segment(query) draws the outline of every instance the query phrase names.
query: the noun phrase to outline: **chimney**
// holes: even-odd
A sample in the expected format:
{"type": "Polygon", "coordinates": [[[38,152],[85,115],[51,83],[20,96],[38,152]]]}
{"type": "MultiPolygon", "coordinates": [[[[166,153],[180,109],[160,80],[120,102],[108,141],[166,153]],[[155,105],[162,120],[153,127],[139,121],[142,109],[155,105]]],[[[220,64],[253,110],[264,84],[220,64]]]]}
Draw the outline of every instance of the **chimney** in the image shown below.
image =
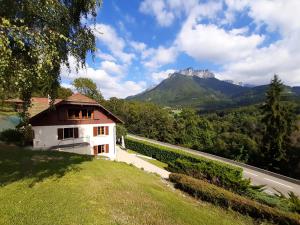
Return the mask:
{"type": "Polygon", "coordinates": [[[49,106],[51,102],[51,98],[49,94],[48,95],[48,102],[49,106]]]}

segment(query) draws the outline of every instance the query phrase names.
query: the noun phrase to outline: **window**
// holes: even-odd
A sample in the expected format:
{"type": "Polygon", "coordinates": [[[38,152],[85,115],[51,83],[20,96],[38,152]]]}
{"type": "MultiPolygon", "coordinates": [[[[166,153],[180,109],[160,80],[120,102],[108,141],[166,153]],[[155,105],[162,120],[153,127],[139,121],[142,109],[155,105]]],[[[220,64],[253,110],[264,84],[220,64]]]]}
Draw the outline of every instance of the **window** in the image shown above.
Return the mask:
{"type": "Polygon", "coordinates": [[[78,128],[59,128],[58,131],[58,140],[73,138],[78,138],[79,135],[78,128]]]}
{"type": "Polygon", "coordinates": [[[104,144],[102,145],[98,145],[93,147],[94,149],[94,155],[100,154],[103,153],[109,153],[109,146],[108,144],[104,144]]]}
{"type": "Polygon", "coordinates": [[[64,128],[64,139],[70,138],[74,138],[74,128],[64,128]]]}
{"type": "Polygon", "coordinates": [[[97,134],[100,135],[104,135],[105,133],[105,131],[104,126],[100,126],[102,127],[98,127],[98,129],[97,134]]]}
{"type": "Polygon", "coordinates": [[[98,154],[106,152],[105,151],[105,145],[99,145],[96,147],[98,147],[97,151],[98,149],[98,154]]]}
{"type": "Polygon", "coordinates": [[[68,119],[92,119],[93,111],[92,109],[81,109],[83,110],[77,109],[68,109],[68,119]]]}
{"type": "Polygon", "coordinates": [[[69,109],[68,112],[68,119],[80,119],[80,110],[78,109],[69,109]]]}
{"type": "Polygon", "coordinates": [[[92,117],[92,110],[84,109],[82,111],[82,119],[91,119],[92,117]]]}
{"type": "Polygon", "coordinates": [[[97,127],[94,127],[93,132],[94,136],[105,135],[109,135],[109,127],[107,126],[101,126],[97,127]]]}

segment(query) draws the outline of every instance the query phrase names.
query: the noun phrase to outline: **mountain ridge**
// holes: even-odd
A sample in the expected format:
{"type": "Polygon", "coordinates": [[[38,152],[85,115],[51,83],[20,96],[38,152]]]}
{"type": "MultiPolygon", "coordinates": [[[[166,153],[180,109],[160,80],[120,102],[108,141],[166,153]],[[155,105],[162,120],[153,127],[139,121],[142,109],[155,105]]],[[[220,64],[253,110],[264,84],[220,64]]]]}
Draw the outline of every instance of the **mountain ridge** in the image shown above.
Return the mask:
{"type": "MultiPolygon", "coordinates": [[[[126,100],[135,100],[139,101],[152,102],[160,105],[174,107],[185,107],[183,106],[205,109],[216,109],[252,104],[260,102],[264,99],[268,85],[263,85],[252,87],[239,85],[232,82],[224,81],[217,79],[214,74],[206,70],[193,70],[191,67],[171,74],[157,85],[151,89],[143,91],[143,92],[136,95],[127,97],[126,100]]],[[[293,87],[285,86],[285,95],[300,96],[300,87],[293,87]]]]}

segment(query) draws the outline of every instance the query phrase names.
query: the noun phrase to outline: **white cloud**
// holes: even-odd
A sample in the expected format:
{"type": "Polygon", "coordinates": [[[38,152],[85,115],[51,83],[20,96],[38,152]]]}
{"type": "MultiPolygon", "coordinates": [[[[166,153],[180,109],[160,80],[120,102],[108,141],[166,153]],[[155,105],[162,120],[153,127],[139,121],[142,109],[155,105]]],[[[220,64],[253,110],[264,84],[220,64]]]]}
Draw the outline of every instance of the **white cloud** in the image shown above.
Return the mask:
{"type": "Polygon", "coordinates": [[[255,50],[252,55],[244,59],[237,60],[230,63],[224,66],[224,71],[222,77],[233,79],[240,81],[245,81],[256,84],[268,83],[271,78],[275,73],[279,75],[286,83],[293,86],[300,85],[300,46],[296,48],[299,38],[300,40],[300,31],[299,34],[291,38],[279,41],[267,47],[255,50]]]}
{"type": "Polygon", "coordinates": [[[72,89],[70,90],[74,91],[74,86],[71,84],[65,83],[61,83],[61,85],[62,87],[72,89]]]}
{"type": "Polygon", "coordinates": [[[124,51],[125,47],[126,44],[123,38],[119,37],[114,28],[108,25],[104,24],[96,24],[94,28],[93,26],[95,37],[106,46],[111,52],[113,56],[119,59],[123,62],[128,64],[132,63],[131,62],[135,57],[136,56],[132,53],[128,53],[124,51]]]}
{"type": "Polygon", "coordinates": [[[130,15],[128,14],[125,15],[125,20],[127,23],[134,24],[136,23],[136,19],[130,15]]]}
{"type": "Polygon", "coordinates": [[[198,24],[194,21],[188,20],[183,26],[177,38],[176,42],[180,50],[191,56],[199,61],[204,60],[210,60],[216,63],[223,63],[242,58],[249,56],[263,40],[263,37],[255,34],[248,36],[237,34],[235,30],[234,32],[227,31],[214,25],[210,25],[198,24]]]}
{"type": "Polygon", "coordinates": [[[102,69],[108,72],[109,73],[120,75],[122,75],[123,74],[125,69],[124,66],[119,65],[112,61],[102,61],[101,64],[101,69],[102,69]]]}
{"type": "Polygon", "coordinates": [[[71,82],[78,77],[83,77],[92,79],[95,82],[105,98],[115,97],[122,98],[139,93],[146,88],[146,83],[143,81],[134,81],[130,80],[130,77],[126,77],[128,68],[131,64],[132,60],[137,56],[131,52],[129,52],[125,49],[130,46],[138,51],[142,51],[146,46],[144,43],[131,40],[126,40],[118,35],[115,29],[109,25],[103,24],[96,24],[93,28],[97,41],[100,41],[109,51],[109,53],[98,50],[96,53],[96,57],[103,60],[97,68],[89,66],[87,63],[86,68],[80,68],[76,71],[76,63],[74,57],[69,57],[70,71],[63,65],[61,69],[61,75],[64,81],[63,85],[67,87],[73,87],[67,81],[71,82]]]}
{"type": "Polygon", "coordinates": [[[200,3],[199,0],[144,0],[140,5],[140,12],[145,13],[143,14],[153,15],[160,26],[165,27],[172,25],[176,18],[179,18],[183,16],[190,15],[195,9],[204,17],[209,18],[213,18],[216,12],[222,9],[222,1],[215,1],[204,3],[200,3]]]}
{"type": "Polygon", "coordinates": [[[269,31],[278,31],[282,34],[285,35],[300,29],[300,22],[299,18],[300,6],[300,0],[278,0],[274,1],[266,0],[224,0],[228,8],[227,12],[233,13],[238,12],[247,11],[248,16],[251,17],[258,26],[265,25],[267,26],[269,31]]]}
{"type": "Polygon", "coordinates": [[[97,57],[104,60],[112,61],[116,61],[116,58],[109,54],[101,52],[99,49],[96,53],[96,57],[97,57]]]}
{"type": "Polygon", "coordinates": [[[283,34],[289,34],[300,29],[300,21],[299,17],[300,7],[300,0],[288,0],[290,1],[283,0],[271,1],[261,0],[250,3],[250,13],[249,11],[250,16],[254,18],[257,23],[263,22],[261,23],[266,23],[271,31],[278,30],[283,34]]]}
{"type": "Polygon", "coordinates": [[[235,28],[231,30],[229,30],[229,33],[233,35],[245,35],[249,32],[249,28],[247,27],[244,27],[240,28],[235,28]]]}
{"type": "Polygon", "coordinates": [[[145,50],[147,47],[147,45],[145,43],[141,42],[131,41],[130,44],[134,50],[138,51],[136,52],[141,52],[145,50]]]}
{"type": "Polygon", "coordinates": [[[234,61],[230,61],[228,64],[224,65],[224,70],[222,78],[233,79],[240,81],[245,81],[247,78],[247,82],[257,84],[268,83],[273,75],[276,73],[288,84],[293,86],[300,85],[300,47],[299,43],[300,37],[300,22],[299,18],[300,8],[300,1],[296,0],[288,0],[290,1],[280,0],[273,1],[265,0],[225,0],[228,8],[232,13],[241,12],[247,13],[248,16],[253,19],[253,21],[256,26],[256,31],[259,31],[262,27],[266,26],[269,32],[277,32],[281,35],[281,39],[273,42],[268,46],[261,48],[255,48],[255,50],[245,58],[241,57],[234,61]]]}
{"type": "Polygon", "coordinates": [[[172,24],[175,17],[173,13],[170,11],[169,11],[165,2],[166,1],[160,0],[146,0],[142,2],[140,6],[140,11],[143,13],[151,15],[152,13],[156,18],[157,22],[162,26],[169,26],[172,24]]]}
{"type": "Polygon", "coordinates": [[[177,56],[178,53],[176,48],[173,46],[169,47],[171,48],[167,48],[160,46],[156,49],[148,49],[148,51],[144,51],[144,56],[141,56],[146,59],[144,62],[144,66],[145,66],[152,69],[158,68],[162,66],[173,62],[176,60],[177,56]]]}
{"type": "MultiPolygon", "coordinates": [[[[69,80],[71,83],[75,79],[81,77],[89,78],[93,80],[97,85],[103,95],[106,99],[112,97],[124,98],[130,95],[134,95],[143,91],[146,87],[146,83],[142,81],[141,82],[137,82],[124,79],[124,77],[120,76],[115,76],[110,73],[102,68],[98,69],[95,69],[87,65],[86,68],[80,68],[77,72],[75,66],[75,60],[73,57],[69,57],[69,61],[71,66],[69,73],[67,69],[64,65],[61,70],[61,74],[62,78],[69,80]]],[[[66,82],[64,85],[66,86],[66,82]]]]}
{"type": "Polygon", "coordinates": [[[158,83],[163,80],[167,78],[168,78],[169,74],[171,74],[175,72],[177,70],[171,69],[167,69],[169,70],[166,70],[158,72],[153,72],[151,75],[152,80],[153,78],[154,83],[158,83]]]}

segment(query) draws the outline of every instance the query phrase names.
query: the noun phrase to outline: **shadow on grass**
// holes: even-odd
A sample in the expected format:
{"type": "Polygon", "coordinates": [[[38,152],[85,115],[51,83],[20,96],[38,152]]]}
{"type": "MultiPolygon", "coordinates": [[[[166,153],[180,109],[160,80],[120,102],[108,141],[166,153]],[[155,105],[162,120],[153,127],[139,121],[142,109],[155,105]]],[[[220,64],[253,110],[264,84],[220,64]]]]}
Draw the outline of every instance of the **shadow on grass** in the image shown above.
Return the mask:
{"type": "Polygon", "coordinates": [[[76,171],[80,170],[79,165],[80,164],[87,161],[90,161],[94,158],[91,156],[68,153],[49,151],[35,151],[23,149],[20,147],[13,147],[2,144],[0,144],[0,187],[20,180],[27,179],[31,180],[29,187],[33,187],[37,183],[42,181],[47,178],[51,177],[58,178],[63,177],[67,173],[72,171],[76,171]]]}

